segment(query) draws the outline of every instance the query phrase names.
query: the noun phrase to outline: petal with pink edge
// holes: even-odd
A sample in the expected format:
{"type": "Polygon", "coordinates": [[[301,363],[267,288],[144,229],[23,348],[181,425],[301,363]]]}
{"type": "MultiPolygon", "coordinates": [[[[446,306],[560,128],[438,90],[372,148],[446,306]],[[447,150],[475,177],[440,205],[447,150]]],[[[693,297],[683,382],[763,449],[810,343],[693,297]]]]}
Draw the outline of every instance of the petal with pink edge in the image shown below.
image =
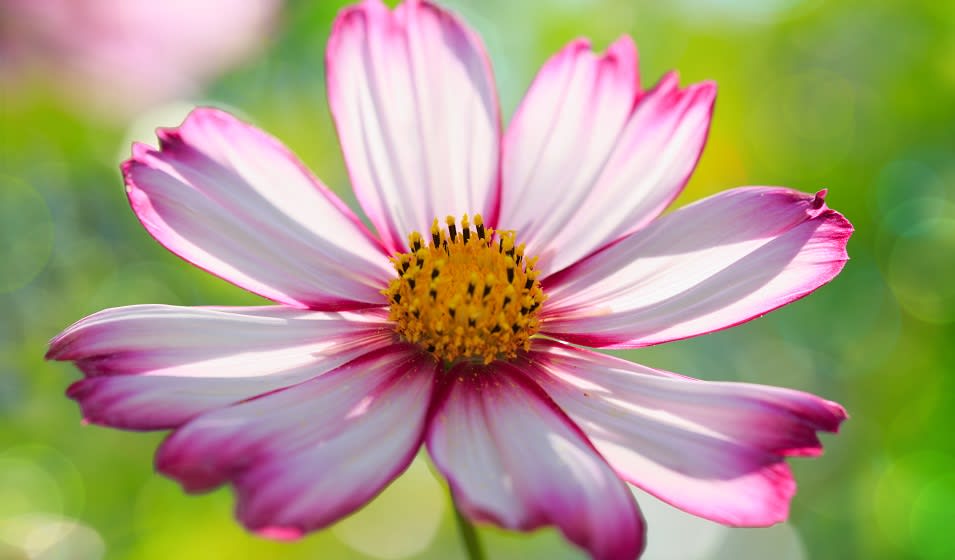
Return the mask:
{"type": "Polygon", "coordinates": [[[586,434],[610,465],[626,480],[665,501],[692,514],[733,526],[766,526],[785,520],[796,486],[784,456],[815,456],[823,452],[816,431],[835,432],[847,415],[840,405],[800,391],[750,384],[700,381],[552,341],[538,340],[521,366],[586,434]]]}
{"type": "Polygon", "coordinates": [[[447,477],[457,504],[470,519],[494,523],[508,529],[531,530],[544,525],[556,525],[566,537],[598,559],[636,558],[644,546],[644,522],[628,488],[612,471],[579,430],[525,374],[506,363],[496,362],[488,366],[463,364],[448,372],[446,392],[436,407],[427,438],[427,446],[437,468],[447,477]]]}
{"type": "Polygon", "coordinates": [[[628,36],[613,43],[604,55],[594,55],[587,40],[575,40],[545,64],[528,91],[505,135],[502,152],[502,204],[499,228],[517,230],[529,253],[540,257],[538,269],[545,275],[562,269],[651,221],[679,194],[695,166],[707,136],[715,94],[715,84],[706,82],[679,89],[676,74],[667,74],[654,89],[643,93],[640,89],[635,45],[628,36]]]}
{"type": "Polygon", "coordinates": [[[195,109],[178,129],[159,129],[160,149],[134,144],[133,157],[122,165],[130,204],[142,224],[161,244],[184,259],[243,288],[282,304],[321,310],[341,310],[386,305],[380,292],[393,275],[383,249],[350,210],[306,169],[300,161],[276,139],[222,111],[209,108],[195,109]]]}
{"type": "Polygon", "coordinates": [[[371,350],[391,345],[393,337],[384,314],[375,311],[330,313],[299,310],[285,307],[213,308],[140,305],[102,311],[77,322],[51,341],[47,358],[74,362],[88,377],[71,385],[68,395],[79,403],[87,422],[134,430],[167,429],[177,427],[199,414],[315,377],[371,350]]]}
{"type": "Polygon", "coordinates": [[[593,347],[638,347],[705,334],[753,319],[806,295],[833,279],[841,270],[847,258],[846,245],[853,227],[841,214],[825,207],[825,190],[813,196],[783,188],[749,187],[726,191],[684,207],[547,280],[544,285],[550,299],[544,304],[542,332],[557,338],[593,347]]]}
{"type": "Polygon", "coordinates": [[[365,504],[410,464],[421,443],[437,367],[435,361],[411,345],[398,344],[366,354],[339,368],[307,382],[198,417],[173,433],[160,447],[156,460],[158,471],[181,482],[187,492],[204,492],[229,481],[235,486],[238,498],[237,515],[246,527],[265,536],[280,538],[294,537],[331,524],[365,504]]]}
{"type": "Polygon", "coordinates": [[[499,109],[491,68],[480,39],[454,16],[428,2],[406,1],[390,12],[379,0],[368,0],[343,10],[335,23],[327,53],[327,80],[329,101],[357,198],[387,246],[394,251],[405,251],[407,235],[415,230],[426,234],[436,216],[483,213],[485,220],[492,224],[499,202],[498,162],[499,158],[499,109]]]}

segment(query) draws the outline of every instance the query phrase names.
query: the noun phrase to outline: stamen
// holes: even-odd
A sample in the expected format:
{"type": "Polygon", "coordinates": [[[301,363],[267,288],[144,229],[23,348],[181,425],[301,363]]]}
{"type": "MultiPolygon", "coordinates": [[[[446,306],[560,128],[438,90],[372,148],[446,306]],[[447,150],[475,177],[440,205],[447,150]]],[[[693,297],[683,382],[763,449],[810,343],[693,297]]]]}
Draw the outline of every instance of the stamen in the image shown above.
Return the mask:
{"type": "Polygon", "coordinates": [[[470,237],[471,230],[470,232],[469,226],[468,215],[464,214],[461,221],[462,233],[463,240],[466,245],[469,241],[470,237]]]}
{"type": "Polygon", "coordinates": [[[441,242],[440,230],[439,223],[436,217],[433,222],[431,230],[433,246],[439,246],[441,242]]]}
{"type": "Polygon", "coordinates": [[[455,221],[454,217],[449,215],[446,219],[446,221],[449,233],[450,241],[453,242],[456,240],[456,228],[455,221]]]}
{"type": "Polygon", "coordinates": [[[525,258],[525,245],[517,244],[514,231],[496,231],[485,227],[481,215],[473,215],[474,236],[471,229],[471,218],[466,214],[460,219],[460,234],[453,217],[446,218],[446,231],[437,218],[432,222],[430,245],[425,246],[422,236],[416,231],[409,235],[409,252],[395,256],[392,260],[398,275],[383,292],[391,302],[390,315],[398,334],[405,340],[417,344],[447,364],[460,360],[477,360],[485,362],[516,357],[517,353],[530,348],[530,339],[540,329],[536,312],[545,298],[535,268],[537,258],[525,258]]]}

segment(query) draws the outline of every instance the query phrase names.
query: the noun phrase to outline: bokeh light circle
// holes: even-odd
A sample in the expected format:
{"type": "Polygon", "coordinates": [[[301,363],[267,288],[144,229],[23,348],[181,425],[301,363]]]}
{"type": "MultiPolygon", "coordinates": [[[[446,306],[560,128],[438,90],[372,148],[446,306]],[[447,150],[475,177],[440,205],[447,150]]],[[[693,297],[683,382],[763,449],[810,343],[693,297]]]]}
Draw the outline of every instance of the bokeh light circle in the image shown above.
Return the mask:
{"type": "Polygon", "coordinates": [[[946,324],[955,320],[955,285],[948,274],[955,251],[955,216],[914,225],[907,235],[898,239],[890,254],[888,276],[889,284],[902,307],[910,314],[923,321],[938,324],[946,324]]]}
{"type": "Polygon", "coordinates": [[[679,510],[640,490],[631,488],[643,514],[650,532],[643,560],[706,560],[712,558],[714,553],[729,532],[729,528],[679,510]],[[688,535],[693,535],[692,539],[685,538],[688,535]]]}
{"type": "Polygon", "coordinates": [[[359,511],[333,526],[332,531],[340,540],[364,554],[385,560],[393,560],[414,556],[426,550],[435,537],[445,510],[445,496],[441,485],[437,482],[422,458],[418,456],[403,475],[397,479],[377,497],[359,511]]]}
{"type": "Polygon", "coordinates": [[[56,514],[62,513],[64,506],[64,498],[57,480],[49,473],[33,462],[15,455],[5,453],[0,456],[0,493],[3,497],[0,501],[0,520],[12,518],[22,515],[37,512],[56,514]]]}
{"type": "Polygon", "coordinates": [[[931,495],[933,485],[927,481],[943,481],[934,483],[936,489],[942,488],[955,469],[955,457],[935,451],[927,450],[898,457],[886,465],[872,490],[870,509],[874,515],[876,524],[875,530],[880,539],[894,546],[900,551],[911,551],[918,535],[924,538],[930,526],[939,527],[933,519],[930,525],[924,525],[926,515],[943,511],[947,506],[950,513],[955,507],[954,503],[942,504],[936,500],[945,497],[931,495]]]}
{"type": "Polygon", "coordinates": [[[0,519],[0,552],[3,558],[9,558],[29,560],[97,560],[104,558],[106,547],[102,538],[96,530],[75,520],[65,517],[47,514],[29,514],[15,517],[0,519]]]}
{"type": "Polygon", "coordinates": [[[943,560],[955,558],[955,538],[952,538],[951,530],[955,525],[955,474],[949,473],[933,480],[924,486],[913,503],[910,521],[910,531],[921,558],[943,560]]]}
{"type": "Polygon", "coordinates": [[[34,188],[25,182],[5,175],[0,175],[0,244],[3,248],[4,257],[3,264],[0,268],[0,294],[17,290],[32,281],[48,262],[53,248],[53,226],[50,211],[44,199],[34,188]]]}

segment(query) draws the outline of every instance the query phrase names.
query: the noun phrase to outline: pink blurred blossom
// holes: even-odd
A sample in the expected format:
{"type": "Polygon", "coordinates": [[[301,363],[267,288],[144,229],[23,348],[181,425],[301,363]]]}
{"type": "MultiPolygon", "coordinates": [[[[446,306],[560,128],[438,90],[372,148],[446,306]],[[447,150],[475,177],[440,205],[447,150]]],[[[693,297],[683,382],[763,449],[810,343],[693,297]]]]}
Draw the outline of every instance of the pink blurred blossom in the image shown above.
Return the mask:
{"type": "Polygon", "coordinates": [[[57,94],[83,110],[97,113],[115,120],[122,120],[159,103],[199,94],[206,83],[263,49],[277,20],[281,0],[0,0],[0,78],[8,89],[13,81],[26,84],[38,81],[54,88],[57,94]]]}

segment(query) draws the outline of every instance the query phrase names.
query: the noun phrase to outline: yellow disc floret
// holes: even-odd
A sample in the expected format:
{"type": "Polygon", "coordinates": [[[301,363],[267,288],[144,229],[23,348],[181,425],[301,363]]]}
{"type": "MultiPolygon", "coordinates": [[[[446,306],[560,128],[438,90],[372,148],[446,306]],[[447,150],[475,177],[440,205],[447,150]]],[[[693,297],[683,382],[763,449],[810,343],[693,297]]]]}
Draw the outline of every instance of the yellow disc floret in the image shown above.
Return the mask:
{"type": "Polygon", "coordinates": [[[473,232],[468,216],[464,215],[460,222],[460,229],[452,216],[447,217],[445,230],[435,218],[431,230],[431,239],[427,243],[419,232],[413,232],[409,237],[410,251],[395,256],[392,260],[398,275],[383,292],[390,301],[390,317],[402,339],[419,345],[444,362],[451,363],[461,359],[478,359],[488,363],[499,358],[514,358],[519,350],[530,348],[530,339],[539,329],[538,311],[545,298],[534,266],[537,258],[525,258],[523,244],[516,245],[514,231],[496,231],[485,227],[480,215],[474,215],[473,232]]]}

